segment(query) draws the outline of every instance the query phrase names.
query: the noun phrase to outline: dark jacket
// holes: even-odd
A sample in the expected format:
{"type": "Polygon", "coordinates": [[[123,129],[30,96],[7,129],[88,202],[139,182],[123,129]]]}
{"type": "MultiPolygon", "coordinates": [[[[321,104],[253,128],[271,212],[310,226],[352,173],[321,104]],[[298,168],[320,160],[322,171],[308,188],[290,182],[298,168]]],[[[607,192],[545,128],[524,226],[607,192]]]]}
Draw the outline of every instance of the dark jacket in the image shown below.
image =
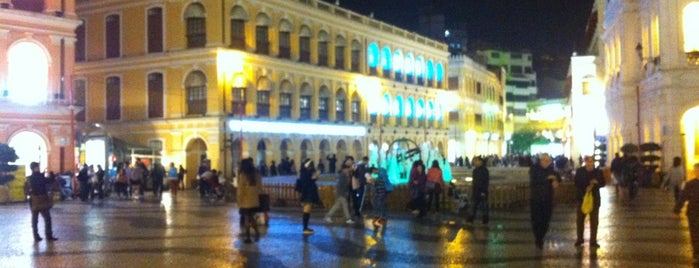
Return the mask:
{"type": "Polygon", "coordinates": [[[488,194],[489,184],[489,170],[483,165],[474,169],[472,174],[473,180],[473,195],[474,197],[478,196],[482,193],[488,194]]]}
{"type": "Polygon", "coordinates": [[[676,204],[674,211],[675,213],[679,213],[685,202],[689,202],[686,212],[688,219],[696,219],[699,215],[699,179],[695,178],[686,182],[685,187],[680,194],[680,198],[676,204]]]}
{"type": "Polygon", "coordinates": [[[553,165],[551,165],[547,168],[543,168],[540,164],[535,164],[530,167],[529,173],[530,177],[530,185],[531,193],[530,197],[531,201],[553,202],[553,188],[552,181],[547,178],[552,175],[556,177],[556,180],[560,182],[561,178],[559,174],[554,171],[553,165]]]}
{"type": "Polygon", "coordinates": [[[31,195],[48,195],[48,191],[47,184],[49,183],[42,173],[38,172],[34,172],[28,177],[27,177],[29,185],[29,191],[31,195]]]}
{"type": "Polygon", "coordinates": [[[319,203],[320,201],[318,189],[316,182],[313,178],[315,170],[311,169],[302,169],[300,174],[298,184],[301,196],[301,203],[319,203]]]}
{"type": "Polygon", "coordinates": [[[601,203],[600,188],[605,186],[605,180],[602,171],[596,168],[591,171],[587,171],[587,170],[584,166],[577,169],[575,175],[574,179],[576,190],[576,202],[582,203],[583,198],[586,193],[587,187],[592,179],[596,179],[599,183],[592,187],[592,193],[594,200],[594,206],[599,207],[601,203]]]}

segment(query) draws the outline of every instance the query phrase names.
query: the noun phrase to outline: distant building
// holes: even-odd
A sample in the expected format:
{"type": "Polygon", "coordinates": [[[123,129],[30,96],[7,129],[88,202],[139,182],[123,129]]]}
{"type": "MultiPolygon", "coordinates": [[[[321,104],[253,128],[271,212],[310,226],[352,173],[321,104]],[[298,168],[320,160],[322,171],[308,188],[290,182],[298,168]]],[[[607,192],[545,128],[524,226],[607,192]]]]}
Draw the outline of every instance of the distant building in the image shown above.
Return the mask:
{"type": "Polygon", "coordinates": [[[507,113],[512,114],[514,126],[514,131],[519,130],[528,123],[527,114],[527,104],[537,99],[537,82],[536,73],[533,69],[533,65],[532,54],[528,52],[516,52],[488,49],[477,51],[478,57],[484,61],[489,68],[503,68],[507,71],[505,91],[506,91],[506,99],[507,113]]]}
{"type": "Polygon", "coordinates": [[[83,109],[72,104],[72,82],[74,57],[75,29],[80,23],[74,12],[74,1],[68,0],[0,0],[0,142],[9,144],[20,158],[14,164],[24,165],[29,173],[29,163],[35,161],[40,163],[42,169],[58,172],[73,170],[75,163],[74,150],[73,113],[83,109]]]}
{"type": "Polygon", "coordinates": [[[449,90],[455,92],[459,97],[459,102],[449,114],[449,160],[461,156],[466,156],[470,158],[476,155],[490,155],[494,154],[501,155],[507,153],[506,141],[511,135],[513,131],[506,128],[507,116],[505,89],[505,71],[501,68],[490,70],[483,65],[464,55],[449,57],[449,90]]]}

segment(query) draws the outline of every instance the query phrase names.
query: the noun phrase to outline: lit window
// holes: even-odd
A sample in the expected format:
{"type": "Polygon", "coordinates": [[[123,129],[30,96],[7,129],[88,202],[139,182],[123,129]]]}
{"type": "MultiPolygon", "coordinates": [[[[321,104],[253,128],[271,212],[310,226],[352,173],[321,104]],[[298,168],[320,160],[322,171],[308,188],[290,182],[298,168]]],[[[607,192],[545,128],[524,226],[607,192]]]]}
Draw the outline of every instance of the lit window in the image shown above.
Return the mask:
{"type": "Polygon", "coordinates": [[[684,40],[684,51],[686,52],[699,51],[699,35],[696,30],[699,30],[699,2],[692,2],[685,7],[683,12],[684,40]]]}
{"type": "Polygon", "coordinates": [[[7,95],[12,101],[23,104],[32,105],[47,101],[46,100],[48,89],[48,67],[49,67],[47,55],[43,49],[37,44],[30,42],[21,42],[9,48],[8,57],[8,90],[7,95]]]}

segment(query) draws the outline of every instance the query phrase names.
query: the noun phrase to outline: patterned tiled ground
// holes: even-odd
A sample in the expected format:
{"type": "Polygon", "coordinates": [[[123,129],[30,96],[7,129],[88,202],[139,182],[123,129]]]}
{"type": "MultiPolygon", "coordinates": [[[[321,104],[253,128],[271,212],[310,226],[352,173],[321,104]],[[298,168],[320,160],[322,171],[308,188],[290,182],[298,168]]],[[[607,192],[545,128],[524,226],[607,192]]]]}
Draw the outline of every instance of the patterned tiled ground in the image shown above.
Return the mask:
{"type": "MultiPolygon", "coordinates": [[[[604,202],[600,214],[599,249],[573,247],[575,236],[574,207],[566,204],[557,205],[544,249],[540,251],[535,248],[530,228],[528,207],[492,211],[490,224],[463,225],[462,219],[450,214],[434,215],[418,220],[403,212],[392,212],[387,228],[375,230],[368,223],[349,226],[343,223],[329,224],[322,221],[323,210],[314,211],[310,225],[317,233],[303,237],[300,226],[301,216],[296,208],[281,208],[273,210],[269,227],[263,228],[263,237],[258,243],[244,244],[239,236],[237,207],[233,204],[210,204],[200,201],[193,191],[186,192],[173,202],[166,193],[163,200],[127,201],[110,199],[88,203],[69,201],[57,204],[52,213],[58,241],[34,243],[31,236],[30,215],[26,204],[0,205],[0,267],[438,267],[442,266],[457,267],[691,267],[691,256],[686,217],[673,217],[671,195],[655,189],[642,189],[639,199],[628,203],[603,189],[604,202]]],[[[40,218],[40,231],[44,227],[40,218]]]]}

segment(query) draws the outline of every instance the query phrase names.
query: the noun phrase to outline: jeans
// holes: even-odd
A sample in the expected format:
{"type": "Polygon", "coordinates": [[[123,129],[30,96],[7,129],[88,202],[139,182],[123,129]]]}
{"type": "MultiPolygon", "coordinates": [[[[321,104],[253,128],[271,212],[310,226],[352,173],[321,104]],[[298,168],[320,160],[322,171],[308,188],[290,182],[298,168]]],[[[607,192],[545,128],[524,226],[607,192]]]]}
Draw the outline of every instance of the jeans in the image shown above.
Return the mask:
{"type": "Polygon", "coordinates": [[[331,208],[326,215],[326,217],[332,217],[335,213],[337,210],[341,208],[343,213],[345,217],[345,219],[351,219],[351,214],[350,216],[348,205],[348,201],[346,197],[345,197],[339,196],[341,197],[337,197],[334,204],[331,208]]]}
{"type": "Polygon", "coordinates": [[[429,211],[431,209],[433,201],[435,204],[435,211],[438,212],[439,212],[440,208],[440,192],[436,191],[435,191],[428,193],[427,211],[429,211]]]}
{"type": "Polygon", "coordinates": [[[488,197],[487,194],[483,195],[478,194],[474,195],[474,201],[472,209],[472,213],[469,218],[469,221],[473,221],[476,217],[477,215],[477,211],[480,209],[483,216],[482,222],[484,223],[488,223],[489,219],[488,197]]]}
{"type": "Polygon", "coordinates": [[[372,201],[372,205],[374,209],[374,216],[383,219],[387,218],[386,217],[386,196],[384,195],[375,195],[372,201]]]}
{"type": "Polygon", "coordinates": [[[352,191],[352,195],[354,212],[357,217],[361,216],[361,209],[363,205],[364,195],[364,186],[352,191]]]}
{"type": "Polygon", "coordinates": [[[543,244],[544,237],[548,230],[552,214],[552,200],[531,200],[530,203],[530,208],[532,228],[537,244],[543,244]]]}
{"type": "Polygon", "coordinates": [[[44,220],[45,229],[45,233],[48,238],[53,237],[52,226],[52,222],[50,213],[50,209],[43,209],[45,210],[36,211],[32,211],[32,216],[31,221],[33,234],[35,238],[39,238],[38,229],[38,214],[42,214],[41,215],[44,220]]]}

